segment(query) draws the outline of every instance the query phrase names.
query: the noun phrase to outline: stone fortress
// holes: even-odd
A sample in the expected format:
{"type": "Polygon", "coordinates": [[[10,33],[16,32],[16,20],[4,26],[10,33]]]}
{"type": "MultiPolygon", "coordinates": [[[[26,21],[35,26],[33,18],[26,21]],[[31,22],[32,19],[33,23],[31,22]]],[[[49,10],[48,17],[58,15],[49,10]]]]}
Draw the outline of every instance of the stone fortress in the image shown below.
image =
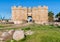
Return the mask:
{"type": "Polygon", "coordinates": [[[15,24],[19,24],[27,22],[28,23],[29,22],[33,22],[39,24],[47,23],[48,21],[48,7],[47,6],[43,6],[42,8],[42,6],[34,7],[27,7],[17,6],[19,7],[13,6],[12,9],[12,20],[14,23],[15,24]]]}

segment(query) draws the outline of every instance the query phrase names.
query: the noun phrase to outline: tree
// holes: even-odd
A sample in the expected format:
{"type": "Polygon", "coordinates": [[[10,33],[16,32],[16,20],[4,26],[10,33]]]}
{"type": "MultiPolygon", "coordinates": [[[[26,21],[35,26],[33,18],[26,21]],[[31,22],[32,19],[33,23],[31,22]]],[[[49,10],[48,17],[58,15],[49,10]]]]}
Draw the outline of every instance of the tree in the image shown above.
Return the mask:
{"type": "Polygon", "coordinates": [[[60,20],[60,12],[54,17],[58,18],[59,22],[60,20]]]}
{"type": "Polygon", "coordinates": [[[1,15],[1,18],[2,22],[5,18],[5,16],[2,17],[1,15]]]}
{"type": "Polygon", "coordinates": [[[54,17],[58,17],[57,18],[59,17],[60,19],[60,12],[54,17]]]}
{"type": "Polygon", "coordinates": [[[49,22],[53,22],[54,18],[54,16],[53,18],[54,14],[51,10],[48,14],[48,18],[49,22]]]}

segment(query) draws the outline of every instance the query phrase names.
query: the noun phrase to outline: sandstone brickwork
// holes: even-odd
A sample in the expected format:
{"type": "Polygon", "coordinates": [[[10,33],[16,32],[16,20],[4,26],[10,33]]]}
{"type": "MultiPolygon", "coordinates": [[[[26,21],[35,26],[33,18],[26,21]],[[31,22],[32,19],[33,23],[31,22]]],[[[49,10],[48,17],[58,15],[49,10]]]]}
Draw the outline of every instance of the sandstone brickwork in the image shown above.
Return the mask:
{"type": "Polygon", "coordinates": [[[43,23],[47,23],[48,21],[48,7],[46,6],[41,7],[43,6],[33,7],[32,8],[30,7],[26,8],[28,7],[17,6],[19,7],[13,6],[12,9],[12,19],[15,24],[19,24],[27,21],[28,20],[28,16],[31,16],[32,18],[32,23],[34,20],[34,23],[43,24],[43,23]]]}

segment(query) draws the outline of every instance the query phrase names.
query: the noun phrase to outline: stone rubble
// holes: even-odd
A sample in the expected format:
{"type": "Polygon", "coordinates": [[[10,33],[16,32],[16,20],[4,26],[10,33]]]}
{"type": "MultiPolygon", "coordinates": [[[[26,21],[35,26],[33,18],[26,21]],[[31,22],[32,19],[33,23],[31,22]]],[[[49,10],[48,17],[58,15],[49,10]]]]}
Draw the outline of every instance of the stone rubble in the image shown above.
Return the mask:
{"type": "Polygon", "coordinates": [[[1,38],[3,40],[8,40],[12,39],[11,35],[7,32],[3,32],[5,33],[2,33],[1,38]]]}
{"type": "Polygon", "coordinates": [[[12,34],[16,31],[14,30],[10,30],[7,32],[11,35],[14,35],[12,34]]]}
{"type": "Polygon", "coordinates": [[[25,35],[32,35],[34,32],[30,30],[29,30],[25,32],[22,30],[10,30],[6,32],[3,32],[1,36],[0,37],[0,41],[12,40],[13,39],[17,41],[21,40],[25,38],[25,35]]]}
{"type": "Polygon", "coordinates": [[[25,35],[32,35],[34,32],[30,30],[29,30],[25,32],[25,35]]]}
{"type": "Polygon", "coordinates": [[[13,39],[17,41],[18,41],[24,38],[24,31],[20,30],[16,30],[13,35],[13,39]]]}

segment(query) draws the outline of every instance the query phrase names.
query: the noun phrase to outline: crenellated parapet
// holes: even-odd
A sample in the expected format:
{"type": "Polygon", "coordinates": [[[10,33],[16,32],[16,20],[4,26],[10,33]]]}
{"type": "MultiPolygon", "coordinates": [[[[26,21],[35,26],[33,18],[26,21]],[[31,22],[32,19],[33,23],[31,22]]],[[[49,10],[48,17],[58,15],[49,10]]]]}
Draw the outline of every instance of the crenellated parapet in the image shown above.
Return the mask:
{"type": "Polygon", "coordinates": [[[13,6],[12,9],[13,10],[23,9],[22,8],[22,6],[18,6],[17,8],[17,6],[13,6]]]}
{"type": "Polygon", "coordinates": [[[48,6],[43,6],[43,9],[48,10],[48,6]]]}
{"type": "Polygon", "coordinates": [[[15,6],[12,6],[11,9],[14,10],[18,7],[15,6]]]}
{"type": "Polygon", "coordinates": [[[38,6],[38,9],[43,9],[48,10],[48,6],[38,6]]]}
{"type": "Polygon", "coordinates": [[[13,6],[12,9],[43,9],[48,10],[48,6],[44,6],[32,7],[33,8],[30,7],[26,8],[28,7],[17,6],[19,7],[13,6]]]}

